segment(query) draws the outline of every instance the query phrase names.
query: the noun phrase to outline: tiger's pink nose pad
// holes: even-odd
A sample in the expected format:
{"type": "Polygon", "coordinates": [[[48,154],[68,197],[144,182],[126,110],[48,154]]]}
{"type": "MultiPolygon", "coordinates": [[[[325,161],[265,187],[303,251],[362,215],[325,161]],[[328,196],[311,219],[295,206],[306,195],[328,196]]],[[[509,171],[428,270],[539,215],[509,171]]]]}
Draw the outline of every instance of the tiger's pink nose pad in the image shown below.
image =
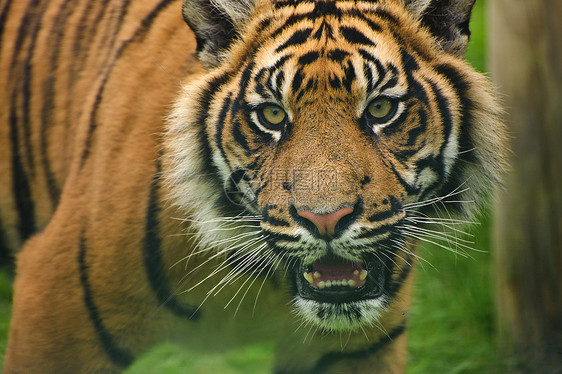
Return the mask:
{"type": "Polygon", "coordinates": [[[344,217],[352,213],[354,208],[348,207],[344,207],[334,212],[326,214],[316,214],[310,211],[306,210],[298,211],[297,214],[313,223],[317,228],[320,236],[331,235],[331,236],[335,235],[335,231],[337,223],[344,217]]]}

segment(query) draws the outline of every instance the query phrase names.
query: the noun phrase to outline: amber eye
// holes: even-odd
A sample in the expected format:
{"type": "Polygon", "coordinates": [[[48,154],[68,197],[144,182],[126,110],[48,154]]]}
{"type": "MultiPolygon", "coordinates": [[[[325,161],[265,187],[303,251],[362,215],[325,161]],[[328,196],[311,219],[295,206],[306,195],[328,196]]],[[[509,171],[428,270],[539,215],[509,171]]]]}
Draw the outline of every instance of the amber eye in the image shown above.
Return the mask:
{"type": "Polygon", "coordinates": [[[396,105],[396,100],[389,98],[385,97],[381,97],[375,99],[370,102],[367,108],[368,113],[371,118],[377,120],[386,120],[390,117],[395,113],[397,104],[396,105]]]}
{"type": "Polygon", "coordinates": [[[270,127],[277,127],[285,122],[287,115],[285,111],[280,107],[276,105],[272,104],[267,104],[258,111],[260,119],[265,126],[270,127]]]}

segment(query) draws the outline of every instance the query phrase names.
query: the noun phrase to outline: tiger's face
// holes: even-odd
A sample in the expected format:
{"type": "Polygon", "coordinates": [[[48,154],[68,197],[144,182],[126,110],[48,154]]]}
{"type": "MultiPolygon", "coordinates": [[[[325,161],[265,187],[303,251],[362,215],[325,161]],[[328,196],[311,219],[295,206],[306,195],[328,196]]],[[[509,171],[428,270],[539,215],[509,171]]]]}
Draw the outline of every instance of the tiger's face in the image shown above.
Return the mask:
{"type": "MultiPolygon", "coordinates": [[[[440,51],[436,40],[400,2],[327,1],[323,2],[282,2],[256,8],[237,41],[204,77],[186,88],[173,113],[167,146],[172,154],[170,180],[174,201],[196,217],[206,243],[227,242],[219,247],[237,271],[265,277],[275,270],[287,278],[296,311],[304,320],[327,330],[349,330],[374,323],[398,295],[415,259],[411,244],[417,237],[414,226],[434,203],[470,199],[488,188],[488,180],[496,178],[487,171],[497,160],[485,160],[475,149],[482,145],[473,133],[498,114],[494,100],[489,97],[482,79],[458,58],[440,51]],[[481,90],[480,97],[471,92],[481,90]]],[[[468,203],[451,202],[450,211],[469,212],[468,203]]]]}

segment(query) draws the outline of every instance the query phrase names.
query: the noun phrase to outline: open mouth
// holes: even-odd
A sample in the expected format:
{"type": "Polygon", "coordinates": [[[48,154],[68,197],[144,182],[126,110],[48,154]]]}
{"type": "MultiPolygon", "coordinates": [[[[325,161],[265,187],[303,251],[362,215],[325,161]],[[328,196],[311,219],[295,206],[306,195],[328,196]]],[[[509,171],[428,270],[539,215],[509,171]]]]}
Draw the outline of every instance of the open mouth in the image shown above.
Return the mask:
{"type": "Polygon", "coordinates": [[[298,295],[303,298],[320,302],[337,303],[345,303],[369,299],[374,299],[379,297],[383,294],[385,279],[383,262],[376,258],[368,258],[361,262],[350,261],[334,255],[327,255],[309,265],[305,266],[295,273],[298,295]]]}

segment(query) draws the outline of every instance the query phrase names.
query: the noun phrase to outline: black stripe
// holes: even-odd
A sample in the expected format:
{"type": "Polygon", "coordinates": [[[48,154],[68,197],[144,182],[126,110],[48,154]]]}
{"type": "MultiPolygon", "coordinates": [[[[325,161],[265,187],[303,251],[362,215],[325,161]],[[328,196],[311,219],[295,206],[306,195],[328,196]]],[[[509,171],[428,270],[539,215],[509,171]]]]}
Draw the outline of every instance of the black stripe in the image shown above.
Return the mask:
{"type": "Polygon", "coordinates": [[[232,130],[232,134],[234,141],[236,141],[244,150],[246,155],[249,156],[254,152],[250,149],[248,141],[245,136],[241,130],[242,126],[241,122],[237,120],[236,119],[233,123],[232,130]]]}
{"type": "Polygon", "coordinates": [[[94,301],[93,292],[90,283],[88,271],[88,267],[86,263],[87,245],[84,231],[80,235],[79,248],[78,263],[81,283],[84,295],[84,302],[88,312],[91,321],[105,352],[113,364],[124,368],[130,365],[134,359],[133,355],[127,350],[117,345],[114,337],[106,328],[97,306],[94,301]]]}
{"type": "Polygon", "coordinates": [[[297,70],[294,75],[293,80],[291,84],[291,89],[292,87],[293,94],[297,92],[301,87],[303,79],[303,76],[299,70],[297,70]]]}
{"type": "Polygon", "coordinates": [[[60,56],[60,49],[68,18],[78,3],[74,2],[69,6],[70,0],[66,0],[59,9],[55,17],[53,29],[50,33],[50,40],[52,40],[51,54],[49,61],[49,75],[43,85],[43,90],[42,94],[43,102],[41,111],[39,152],[41,157],[41,164],[45,177],[50,200],[53,207],[57,207],[60,194],[59,186],[57,186],[54,173],[49,162],[48,145],[48,128],[54,123],[53,112],[55,105],[55,87],[58,63],[58,59],[60,56]]]}
{"type": "MultiPolygon", "coordinates": [[[[272,225],[272,226],[285,227],[290,227],[290,223],[284,220],[270,216],[269,213],[269,208],[273,206],[271,205],[267,205],[262,211],[262,221],[266,222],[272,225]]],[[[294,209],[293,205],[290,207],[294,209]]]]}
{"type": "Polygon", "coordinates": [[[366,62],[363,62],[363,74],[367,81],[367,85],[366,89],[368,93],[369,92],[373,91],[374,87],[373,76],[373,72],[371,68],[371,65],[366,62]]]}
{"type": "MultiPolygon", "coordinates": [[[[113,61],[109,62],[109,59],[113,50],[113,46],[115,42],[121,26],[123,25],[123,20],[126,15],[130,0],[127,0],[123,2],[115,23],[117,27],[115,30],[110,30],[109,25],[104,25],[104,30],[108,32],[112,31],[109,38],[104,37],[103,39],[105,44],[106,56],[101,66],[108,66],[109,68],[105,74],[96,94],[96,98],[90,114],[90,123],[84,146],[84,149],[80,159],[81,160],[80,167],[81,169],[84,165],[86,160],[89,156],[94,133],[98,126],[97,113],[100,106],[107,82],[115,64],[118,61],[125,49],[134,38],[126,40],[121,44],[113,61]]],[[[103,9],[103,15],[107,14],[107,7],[103,9]]],[[[139,30],[143,30],[140,28],[135,31],[135,37],[139,30]]],[[[89,44],[87,47],[91,47],[89,44]]]]}
{"type": "Polygon", "coordinates": [[[16,97],[15,94],[12,98],[10,118],[10,133],[12,149],[11,149],[13,182],[12,189],[16,207],[18,214],[18,230],[22,241],[26,240],[36,231],[35,206],[31,193],[29,177],[25,171],[22,162],[19,152],[19,143],[18,124],[16,112],[16,97]]]}
{"type": "Polygon", "coordinates": [[[372,238],[392,232],[396,229],[394,225],[382,225],[377,228],[374,229],[370,229],[364,232],[363,232],[354,238],[356,239],[365,239],[372,238]]]}
{"type": "Polygon", "coordinates": [[[266,90],[266,85],[272,93],[270,82],[271,78],[271,71],[267,68],[261,68],[254,76],[253,80],[255,83],[254,92],[258,94],[263,97],[269,97],[268,93],[266,90]],[[265,76],[268,72],[267,77],[265,76]]]}
{"type": "Polygon", "coordinates": [[[7,235],[5,230],[5,226],[2,221],[0,211],[0,269],[1,269],[13,278],[15,271],[15,266],[14,255],[16,248],[12,248],[8,246],[7,235]]]}
{"type": "Polygon", "coordinates": [[[324,34],[325,38],[329,40],[335,40],[333,33],[334,35],[334,33],[331,25],[327,23],[324,19],[318,29],[313,35],[313,39],[320,40],[324,34]]]}
{"type": "MultiPolygon", "coordinates": [[[[300,240],[300,236],[293,236],[286,234],[282,234],[274,232],[268,231],[264,231],[267,235],[267,241],[272,244],[272,247],[275,247],[275,244],[279,242],[290,242],[292,243],[297,242],[300,240]]],[[[280,250],[281,252],[284,250],[280,250]]]]}
{"type": "MultiPolygon", "coordinates": [[[[251,62],[246,66],[242,72],[239,82],[239,90],[237,95],[232,104],[231,116],[233,119],[236,115],[238,113],[244,109],[247,109],[247,104],[245,100],[246,91],[249,85],[252,80],[252,71],[255,67],[255,63],[251,62]]],[[[263,69],[262,73],[266,71],[263,69]]]]}
{"type": "Polygon", "coordinates": [[[377,45],[371,39],[366,36],[360,31],[354,27],[348,26],[341,26],[340,29],[341,35],[349,42],[353,44],[359,44],[373,46],[377,45]]]}
{"type": "Polygon", "coordinates": [[[342,63],[345,58],[351,55],[350,54],[350,53],[341,49],[337,48],[327,52],[327,58],[337,63],[342,63]]]}
{"type": "Polygon", "coordinates": [[[71,86],[78,78],[78,74],[85,66],[88,49],[96,35],[96,31],[100,31],[104,29],[103,27],[99,28],[99,24],[103,18],[105,12],[108,8],[108,2],[111,0],[103,0],[101,1],[88,1],[86,8],[85,8],[74,32],[74,40],[72,46],[73,56],[69,82],[69,91],[70,93],[71,86]],[[89,17],[96,3],[100,5],[97,13],[94,18],[93,22],[89,22],[89,17]]]}
{"type": "Polygon", "coordinates": [[[223,160],[230,168],[230,164],[222,143],[223,137],[223,133],[225,120],[228,112],[230,108],[231,100],[232,93],[229,93],[227,97],[223,100],[221,109],[219,115],[215,124],[215,143],[221,154],[223,160]]]}
{"type": "Polygon", "coordinates": [[[161,250],[161,240],[159,234],[159,226],[158,215],[160,210],[158,197],[159,183],[158,175],[160,174],[159,169],[153,179],[150,190],[146,216],[145,233],[143,251],[144,264],[147,277],[150,285],[157,298],[159,303],[167,308],[177,316],[191,320],[197,320],[200,316],[200,311],[196,306],[181,304],[174,292],[170,289],[161,250]]]}
{"type": "MultiPolygon", "coordinates": [[[[213,160],[213,153],[210,145],[212,140],[208,138],[207,130],[207,122],[210,115],[210,105],[214,100],[214,96],[217,91],[230,80],[231,75],[227,72],[212,79],[201,93],[197,100],[200,104],[196,115],[197,133],[198,140],[197,145],[200,151],[201,156],[200,158],[203,163],[201,170],[202,177],[214,185],[215,190],[222,190],[223,186],[223,182],[219,176],[219,171],[217,166],[213,160]]],[[[223,207],[227,207],[231,204],[226,195],[221,194],[221,198],[215,208],[220,209],[224,216],[232,213],[224,210],[223,207]]]]}
{"type": "Polygon", "coordinates": [[[398,83],[398,78],[395,76],[391,77],[393,78],[388,79],[386,83],[380,87],[379,88],[380,91],[382,92],[389,88],[395,87],[398,83]]]}
{"type": "Polygon", "coordinates": [[[425,108],[420,108],[418,111],[418,125],[412,129],[409,130],[407,134],[407,146],[414,146],[416,143],[419,136],[426,132],[427,126],[427,114],[425,108]]]}
{"type": "MultiPolygon", "coordinates": [[[[391,299],[395,297],[395,296],[400,290],[404,284],[404,283],[412,271],[413,267],[413,255],[405,253],[406,252],[401,252],[401,255],[407,255],[407,259],[402,259],[408,262],[400,269],[400,273],[397,279],[393,279],[391,278],[389,286],[387,290],[386,296],[391,299]]],[[[402,257],[396,254],[395,257],[402,257]]]]}
{"type": "Polygon", "coordinates": [[[329,78],[328,79],[331,88],[338,90],[341,86],[341,81],[339,77],[336,74],[332,73],[331,73],[329,78]]]}
{"type": "MultiPolygon", "coordinates": [[[[32,68],[32,61],[34,54],[39,32],[41,28],[42,24],[40,17],[43,15],[49,2],[43,2],[41,7],[33,11],[34,17],[29,24],[21,25],[29,29],[31,25],[30,41],[27,50],[27,54],[22,67],[21,87],[22,101],[22,119],[21,126],[23,130],[23,145],[25,149],[30,174],[33,176],[35,172],[34,151],[31,142],[32,133],[31,124],[31,104],[32,100],[31,96],[32,68]]],[[[40,7],[35,1],[32,6],[40,7]]],[[[25,11],[32,11],[29,8],[25,11]]],[[[14,64],[16,54],[14,54],[14,64]]]]}
{"type": "MultiPolygon", "coordinates": [[[[309,13],[305,14],[294,14],[289,17],[284,21],[283,25],[271,33],[270,38],[270,39],[274,39],[276,38],[282,33],[286,30],[290,28],[294,25],[303,20],[314,20],[314,17],[309,13]]],[[[310,32],[312,32],[312,28],[308,28],[304,30],[310,30],[310,32]]]]}
{"type": "Polygon", "coordinates": [[[359,52],[362,57],[369,62],[370,62],[375,65],[377,72],[377,80],[372,85],[373,89],[375,88],[382,82],[386,75],[386,71],[383,66],[381,62],[375,57],[370,54],[370,53],[363,49],[359,49],[359,52]]]}
{"type": "Polygon", "coordinates": [[[371,215],[368,219],[371,222],[377,222],[382,221],[388,219],[401,212],[402,212],[402,205],[399,200],[395,197],[393,196],[389,196],[390,204],[390,209],[382,212],[371,215]]]}
{"type": "MultiPolygon", "coordinates": [[[[114,64],[116,63],[129,45],[134,42],[142,40],[149,30],[153,22],[160,13],[161,11],[165,10],[168,5],[176,3],[174,0],[161,0],[159,4],[141,21],[141,25],[130,39],[125,40],[120,46],[113,62],[109,63],[109,68],[102,81],[96,95],[96,99],[90,115],[90,122],[83,152],[80,158],[81,161],[80,168],[84,166],[86,160],[89,156],[94,133],[98,125],[97,115],[99,108],[108,79],[112,72],[114,64]]],[[[126,13],[127,2],[122,11],[119,17],[124,17],[126,13]]],[[[123,22],[119,22],[120,26],[123,22]]]]}
{"type": "Polygon", "coordinates": [[[319,1],[315,3],[315,8],[312,13],[317,17],[321,17],[332,16],[338,17],[338,18],[342,16],[342,11],[337,7],[335,2],[331,1],[319,1]]]}
{"type": "Polygon", "coordinates": [[[356,78],[356,74],[354,66],[350,60],[347,65],[344,69],[344,77],[342,81],[343,86],[350,92],[351,92],[352,84],[355,80],[356,78]]]}
{"type": "Polygon", "coordinates": [[[447,78],[447,79],[453,86],[460,100],[461,118],[461,123],[459,141],[459,150],[462,154],[460,156],[463,160],[474,163],[478,162],[474,149],[474,142],[471,136],[470,131],[472,117],[471,112],[474,108],[474,104],[468,95],[468,91],[471,85],[461,76],[461,74],[452,67],[444,64],[437,66],[437,72],[447,78]]]}
{"type": "Polygon", "coordinates": [[[439,112],[441,116],[443,129],[443,143],[440,148],[439,153],[426,167],[429,167],[438,174],[438,180],[430,186],[426,187],[424,194],[436,188],[444,182],[445,172],[445,162],[443,153],[449,142],[453,124],[452,123],[452,115],[449,107],[450,105],[449,101],[442,93],[440,88],[433,82],[429,82],[435,96],[438,106],[439,112]]]}
{"type": "Polygon", "coordinates": [[[320,53],[316,51],[311,51],[299,57],[298,62],[299,65],[303,65],[304,66],[312,63],[316,61],[320,57],[320,53]]]}
{"type": "Polygon", "coordinates": [[[314,368],[309,372],[314,373],[326,373],[329,367],[343,360],[357,360],[369,357],[375,355],[382,349],[391,343],[406,331],[406,323],[404,323],[396,327],[383,336],[379,341],[363,349],[350,352],[333,352],[326,354],[320,358],[314,368]]]}
{"type": "Polygon", "coordinates": [[[274,369],[276,374],[323,374],[329,372],[329,368],[341,361],[346,360],[359,360],[368,358],[375,355],[403,334],[406,330],[406,322],[404,322],[393,329],[386,334],[377,342],[365,348],[349,352],[344,352],[338,351],[325,354],[318,360],[315,366],[307,370],[300,370],[278,368],[274,369]]]}
{"type": "Polygon", "coordinates": [[[282,97],[280,92],[281,92],[283,84],[285,81],[285,76],[283,71],[280,71],[277,75],[275,81],[276,86],[277,90],[273,90],[273,87],[269,86],[271,90],[276,92],[275,93],[277,97],[280,101],[282,101],[282,97]]]}
{"type": "Polygon", "coordinates": [[[377,8],[374,12],[375,15],[380,18],[388,22],[398,25],[399,23],[396,17],[386,10],[379,8],[377,8]]]}
{"type": "MultiPolygon", "coordinates": [[[[307,81],[305,88],[301,90],[300,91],[297,96],[296,99],[297,102],[300,102],[305,93],[309,93],[314,91],[318,88],[318,83],[317,78],[313,77],[310,77],[307,81]]],[[[290,128],[291,123],[289,122],[287,126],[287,129],[284,134],[286,134],[290,133],[290,128]]]]}
{"type": "MultiPolygon", "coordinates": [[[[470,133],[472,125],[471,122],[473,120],[471,112],[474,108],[474,104],[468,96],[468,91],[470,87],[469,83],[463,78],[459,72],[449,65],[441,65],[437,67],[438,73],[444,76],[453,86],[460,100],[460,107],[461,113],[459,137],[458,140],[459,150],[458,159],[451,170],[446,181],[441,187],[437,194],[443,196],[459,188],[462,184],[466,182],[466,176],[462,169],[468,164],[479,164],[481,163],[476,156],[474,149],[474,142],[470,133]]],[[[463,203],[457,202],[448,202],[447,207],[451,212],[460,212],[463,208],[463,203]]],[[[456,195],[450,199],[458,198],[456,195]]]]}
{"type": "MultiPolygon", "coordinates": [[[[289,47],[303,44],[307,41],[309,36],[311,35],[312,29],[313,28],[305,28],[307,29],[299,30],[293,33],[289,39],[275,50],[276,53],[280,52],[289,47]]],[[[286,25],[283,27],[286,28],[286,25]]],[[[272,37],[274,37],[273,34],[272,37]]]]}
{"type": "MultiPolygon", "coordinates": [[[[4,7],[0,10],[0,55],[2,55],[2,48],[3,44],[2,41],[3,37],[4,29],[9,11],[11,6],[14,1],[7,1],[4,3],[4,7]]],[[[16,46],[17,48],[17,43],[16,46]]]]}
{"type": "Polygon", "coordinates": [[[382,32],[383,28],[377,23],[371,19],[367,18],[365,14],[362,13],[359,9],[353,8],[348,11],[347,14],[351,15],[354,17],[359,19],[367,24],[372,30],[373,31],[378,32],[382,32]]]}
{"type": "Polygon", "coordinates": [[[280,70],[280,69],[287,61],[291,56],[292,58],[292,54],[288,54],[279,58],[274,65],[270,67],[270,74],[271,74],[275,71],[280,70]]]}
{"type": "Polygon", "coordinates": [[[266,29],[271,25],[272,21],[272,19],[270,18],[266,18],[261,21],[259,25],[256,29],[256,33],[259,35],[263,33],[265,29],[266,29]]]}
{"type": "Polygon", "coordinates": [[[303,3],[310,2],[310,0],[278,0],[274,2],[274,7],[278,9],[285,7],[296,7],[298,4],[303,3]]]}

